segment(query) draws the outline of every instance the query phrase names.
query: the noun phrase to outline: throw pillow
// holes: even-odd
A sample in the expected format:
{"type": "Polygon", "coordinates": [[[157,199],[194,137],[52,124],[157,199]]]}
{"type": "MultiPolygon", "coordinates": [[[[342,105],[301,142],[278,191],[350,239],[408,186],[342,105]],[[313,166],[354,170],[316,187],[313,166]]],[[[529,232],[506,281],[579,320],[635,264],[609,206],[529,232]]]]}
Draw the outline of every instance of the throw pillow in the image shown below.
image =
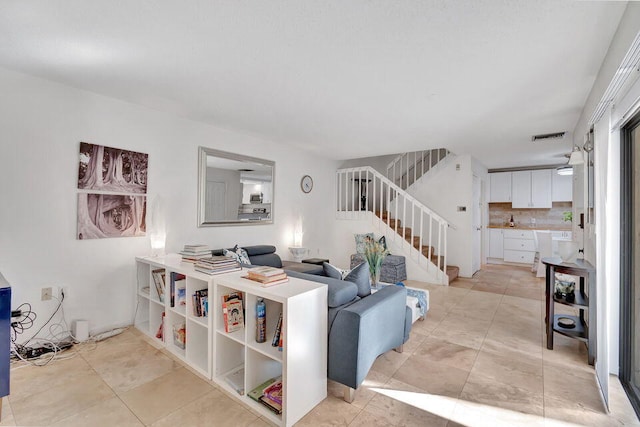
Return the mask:
{"type": "Polygon", "coordinates": [[[357,295],[362,298],[371,294],[371,289],[368,263],[365,261],[350,270],[342,270],[328,263],[323,263],[324,274],[329,277],[342,280],[349,281],[357,285],[358,291],[357,295]]]}
{"type": "Polygon", "coordinates": [[[365,245],[367,241],[375,239],[373,233],[365,233],[363,234],[356,234],[354,235],[356,244],[356,253],[364,253],[365,245]]]}
{"type": "Polygon", "coordinates": [[[377,243],[380,243],[382,245],[384,250],[388,250],[385,236],[381,236],[377,243]]]}
{"type": "Polygon", "coordinates": [[[233,251],[225,249],[223,251],[223,256],[228,256],[232,258],[241,264],[251,265],[251,262],[247,253],[245,249],[239,248],[236,244],[233,251]]]}

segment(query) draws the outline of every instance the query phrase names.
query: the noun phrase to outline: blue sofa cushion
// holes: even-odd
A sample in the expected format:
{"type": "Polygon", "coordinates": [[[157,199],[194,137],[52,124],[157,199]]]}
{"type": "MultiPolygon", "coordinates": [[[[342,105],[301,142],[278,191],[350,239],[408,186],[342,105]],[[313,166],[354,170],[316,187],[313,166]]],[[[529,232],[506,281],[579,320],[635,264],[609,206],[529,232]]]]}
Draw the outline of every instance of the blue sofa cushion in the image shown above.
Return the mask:
{"type": "Polygon", "coordinates": [[[369,272],[368,263],[365,261],[352,269],[343,277],[341,270],[327,263],[323,263],[323,267],[325,275],[337,279],[341,279],[345,281],[349,281],[356,284],[358,290],[357,293],[358,297],[362,298],[371,294],[371,289],[369,272]]]}
{"type": "Polygon", "coordinates": [[[285,270],[288,276],[317,282],[326,284],[328,287],[328,306],[331,308],[339,307],[351,302],[357,298],[357,287],[354,283],[325,276],[307,274],[290,270],[285,270]]]}
{"type": "Polygon", "coordinates": [[[251,257],[259,255],[271,254],[276,252],[276,247],[272,245],[256,245],[252,246],[249,246],[243,247],[249,256],[251,257]]]}

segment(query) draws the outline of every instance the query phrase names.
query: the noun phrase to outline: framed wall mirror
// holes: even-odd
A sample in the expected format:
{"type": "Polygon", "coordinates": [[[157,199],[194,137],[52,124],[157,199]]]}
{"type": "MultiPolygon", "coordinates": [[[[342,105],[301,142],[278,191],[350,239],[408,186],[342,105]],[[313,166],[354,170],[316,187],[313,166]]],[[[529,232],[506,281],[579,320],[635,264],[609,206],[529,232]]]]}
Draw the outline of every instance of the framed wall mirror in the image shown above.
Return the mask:
{"type": "Polygon", "coordinates": [[[273,223],[274,213],[274,192],[275,162],[271,161],[208,148],[200,147],[199,152],[198,221],[198,227],[229,225],[245,225],[268,224],[273,223]]]}

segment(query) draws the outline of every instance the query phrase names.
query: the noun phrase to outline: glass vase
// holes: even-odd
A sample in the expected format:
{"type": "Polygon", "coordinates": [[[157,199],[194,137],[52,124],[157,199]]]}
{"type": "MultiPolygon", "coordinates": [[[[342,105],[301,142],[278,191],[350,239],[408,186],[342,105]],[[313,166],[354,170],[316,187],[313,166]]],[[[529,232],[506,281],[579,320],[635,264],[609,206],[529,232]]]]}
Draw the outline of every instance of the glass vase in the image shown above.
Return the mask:
{"type": "Polygon", "coordinates": [[[370,276],[371,288],[376,290],[379,288],[380,276],[380,270],[377,270],[373,272],[370,272],[370,276]]]}

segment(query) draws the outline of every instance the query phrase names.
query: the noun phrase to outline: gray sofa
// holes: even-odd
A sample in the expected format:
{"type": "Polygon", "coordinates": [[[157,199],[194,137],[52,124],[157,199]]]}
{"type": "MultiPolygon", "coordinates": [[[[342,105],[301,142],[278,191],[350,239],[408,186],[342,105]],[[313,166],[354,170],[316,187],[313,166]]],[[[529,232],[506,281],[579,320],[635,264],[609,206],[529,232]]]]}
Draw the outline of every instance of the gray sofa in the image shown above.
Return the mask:
{"type": "MultiPolygon", "coordinates": [[[[318,268],[313,269],[311,274],[289,269],[285,266],[285,270],[289,276],[323,283],[328,286],[328,378],[347,386],[344,397],[350,403],[353,399],[355,390],[360,386],[378,356],[393,349],[401,351],[403,343],[408,340],[412,324],[410,310],[406,304],[406,288],[399,286],[387,286],[372,294],[359,288],[355,283],[326,276],[318,268]]],[[[284,265],[280,258],[275,252],[276,247],[268,245],[244,247],[253,265],[267,265],[280,268],[284,265]]]]}

